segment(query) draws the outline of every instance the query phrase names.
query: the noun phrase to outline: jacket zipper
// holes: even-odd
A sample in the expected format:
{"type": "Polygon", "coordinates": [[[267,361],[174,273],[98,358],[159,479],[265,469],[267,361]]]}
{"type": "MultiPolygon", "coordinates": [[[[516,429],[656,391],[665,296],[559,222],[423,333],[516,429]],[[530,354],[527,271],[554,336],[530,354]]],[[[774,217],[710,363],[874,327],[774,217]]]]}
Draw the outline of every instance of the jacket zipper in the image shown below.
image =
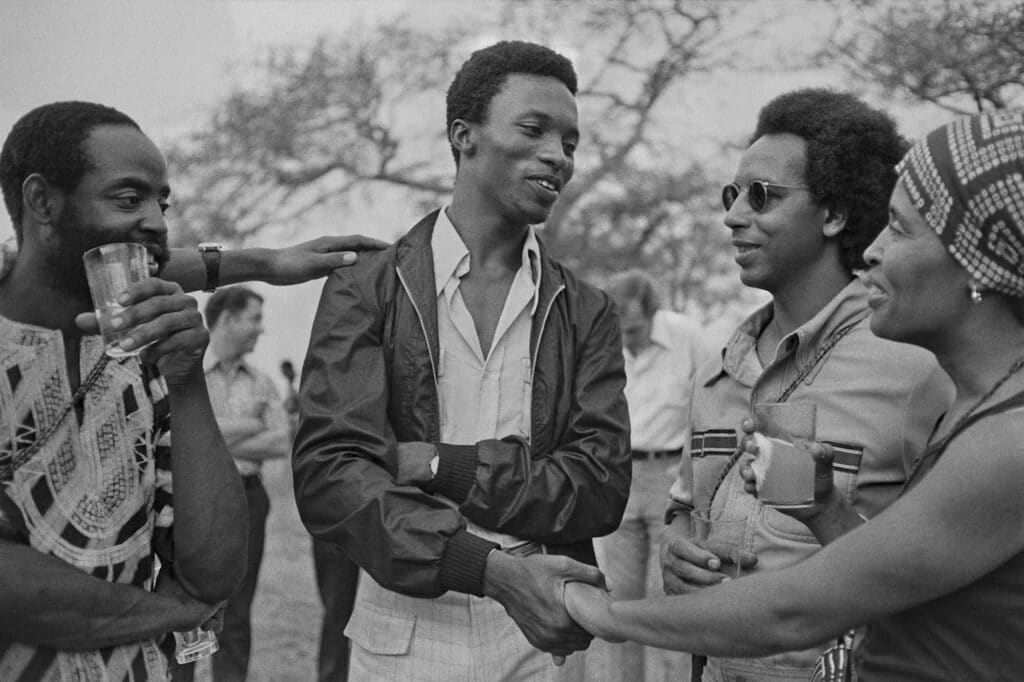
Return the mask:
{"type": "Polygon", "coordinates": [[[532,353],[530,374],[531,380],[531,388],[534,379],[539,351],[543,334],[553,306],[556,300],[565,288],[564,283],[553,293],[550,299],[541,322],[541,326],[537,338],[537,343],[532,353]]]}
{"type": "Polygon", "coordinates": [[[435,386],[435,394],[440,397],[440,390],[437,378],[437,368],[430,344],[427,330],[422,315],[399,267],[396,265],[396,272],[410,302],[417,316],[423,337],[425,339],[432,370],[432,376],[435,386]]]}

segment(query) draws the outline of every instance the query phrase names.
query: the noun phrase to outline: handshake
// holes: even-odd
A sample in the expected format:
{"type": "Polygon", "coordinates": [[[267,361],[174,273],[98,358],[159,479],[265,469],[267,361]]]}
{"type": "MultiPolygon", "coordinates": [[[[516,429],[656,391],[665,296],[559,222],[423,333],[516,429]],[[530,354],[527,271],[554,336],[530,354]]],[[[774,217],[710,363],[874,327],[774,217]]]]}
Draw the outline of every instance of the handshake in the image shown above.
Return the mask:
{"type": "Polygon", "coordinates": [[[493,551],[488,558],[484,578],[484,593],[500,603],[534,647],[552,654],[555,664],[560,666],[568,656],[589,646],[595,634],[584,628],[567,609],[566,599],[570,588],[583,586],[609,599],[603,575],[597,567],[584,564],[563,556],[540,554],[518,558],[500,551],[493,551]]]}

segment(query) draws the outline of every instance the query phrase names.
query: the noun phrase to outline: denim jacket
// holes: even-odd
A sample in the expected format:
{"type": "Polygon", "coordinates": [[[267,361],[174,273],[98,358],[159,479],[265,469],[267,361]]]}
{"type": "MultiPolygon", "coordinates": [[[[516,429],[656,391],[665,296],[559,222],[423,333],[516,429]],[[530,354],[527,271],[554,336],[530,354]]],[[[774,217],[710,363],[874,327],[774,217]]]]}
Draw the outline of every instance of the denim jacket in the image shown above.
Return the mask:
{"type": "MultiPolygon", "coordinates": [[[[763,370],[756,356],[756,341],[773,314],[770,303],[753,314],[736,330],[720,354],[699,371],[695,380],[691,422],[693,432],[670,493],[669,515],[706,504],[742,433],[739,423],[751,414],[752,403],[776,401],[789,385],[811,366],[788,400],[817,404],[816,439],[832,444],[835,453],[834,482],[860,514],[871,517],[893,501],[899,494],[913,460],[923,450],[938,419],[953,399],[952,383],[939,368],[932,354],[915,346],[879,339],[869,330],[865,288],[855,279],[805,324],[781,340],[774,360],[763,370]],[[815,365],[814,360],[833,334],[850,325],[854,325],[815,365]]],[[[763,504],[744,491],[738,462],[728,472],[712,502],[713,507],[742,511],[749,519],[748,540],[759,561],[748,573],[778,569],[798,562],[820,547],[805,525],[763,504]]],[[[767,667],[813,667],[819,649],[765,658],[767,667]]]]}

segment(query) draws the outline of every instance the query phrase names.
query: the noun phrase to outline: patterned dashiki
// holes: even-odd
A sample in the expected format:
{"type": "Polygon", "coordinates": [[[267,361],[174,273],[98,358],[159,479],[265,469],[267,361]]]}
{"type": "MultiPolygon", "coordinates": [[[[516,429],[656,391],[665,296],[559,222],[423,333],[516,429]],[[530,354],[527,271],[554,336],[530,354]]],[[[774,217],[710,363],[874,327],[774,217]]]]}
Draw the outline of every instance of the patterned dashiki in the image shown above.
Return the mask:
{"type": "MultiPolygon", "coordinates": [[[[0,524],[36,550],[54,556],[102,580],[152,589],[156,573],[155,546],[168,539],[172,518],[170,480],[169,413],[166,386],[162,378],[135,358],[109,362],[78,408],[69,412],[57,430],[33,453],[26,453],[36,439],[62,414],[71,397],[66,368],[63,338],[59,331],[21,324],[0,317],[0,501],[0,524]]],[[[0,637],[0,680],[111,682],[168,679],[167,662],[156,641],[143,641],[91,651],[58,651],[0,637]]],[[[99,337],[82,338],[80,372],[83,381],[104,352],[99,337]]]]}

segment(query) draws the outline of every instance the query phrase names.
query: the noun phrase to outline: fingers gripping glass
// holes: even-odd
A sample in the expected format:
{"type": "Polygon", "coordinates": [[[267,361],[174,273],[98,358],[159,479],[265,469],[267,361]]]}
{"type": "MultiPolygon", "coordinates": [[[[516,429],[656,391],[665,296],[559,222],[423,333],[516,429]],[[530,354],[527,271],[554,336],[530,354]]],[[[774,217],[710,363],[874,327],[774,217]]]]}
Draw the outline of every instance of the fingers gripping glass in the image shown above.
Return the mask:
{"type": "Polygon", "coordinates": [[[730,210],[733,205],[743,191],[747,192],[749,205],[756,212],[761,212],[767,204],[769,188],[780,188],[798,190],[810,190],[808,186],[788,185],[768,182],[760,180],[753,180],[745,190],[736,183],[731,183],[724,186],[722,192],[722,202],[726,211],[730,210]]]}

